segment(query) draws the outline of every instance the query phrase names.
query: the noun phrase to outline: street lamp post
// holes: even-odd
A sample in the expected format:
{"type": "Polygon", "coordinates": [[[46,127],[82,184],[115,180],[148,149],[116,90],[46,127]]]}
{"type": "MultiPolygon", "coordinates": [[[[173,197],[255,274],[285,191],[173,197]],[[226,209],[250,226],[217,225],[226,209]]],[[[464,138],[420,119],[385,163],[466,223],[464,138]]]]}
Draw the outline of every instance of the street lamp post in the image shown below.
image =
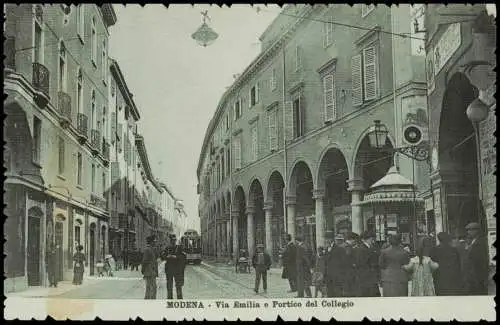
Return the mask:
{"type": "Polygon", "coordinates": [[[207,25],[206,21],[211,19],[208,16],[208,11],[203,11],[201,13],[203,17],[202,19],[203,21],[202,25],[198,28],[196,32],[194,32],[191,36],[198,44],[204,47],[205,47],[212,44],[218,37],[218,35],[212,28],[207,25]]]}

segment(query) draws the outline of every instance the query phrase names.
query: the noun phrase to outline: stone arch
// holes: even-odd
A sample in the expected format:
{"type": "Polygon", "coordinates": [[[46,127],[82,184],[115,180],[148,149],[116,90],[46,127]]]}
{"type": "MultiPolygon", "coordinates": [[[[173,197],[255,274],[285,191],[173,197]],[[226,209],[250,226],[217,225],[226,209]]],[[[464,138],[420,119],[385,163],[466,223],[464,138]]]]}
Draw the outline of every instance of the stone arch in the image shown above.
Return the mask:
{"type": "Polygon", "coordinates": [[[314,185],[312,174],[312,167],[311,169],[312,164],[307,162],[305,159],[299,158],[293,162],[291,169],[290,167],[290,172],[288,175],[288,180],[286,180],[288,186],[287,187],[287,196],[294,196],[296,195],[295,190],[295,185],[297,182],[297,174],[298,166],[306,167],[309,172],[311,176],[311,181],[314,185]]]}
{"type": "Polygon", "coordinates": [[[348,164],[347,157],[338,144],[333,144],[335,145],[330,145],[325,148],[321,153],[319,157],[315,174],[315,183],[317,189],[321,189],[325,187],[324,179],[322,174],[326,171],[328,171],[328,166],[324,165],[328,163],[328,155],[332,153],[332,152],[336,152],[343,160],[345,167],[343,165],[342,168],[346,170],[350,179],[353,175],[352,174],[352,167],[348,164]]]}
{"type": "Polygon", "coordinates": [[[271,227],[270,238],[266,242],[266,248],[271,255],[273,261],[279,261],[280,247],[286,246],[285,231],[285,212],[284,201],[285,203],[284,191],[285,183],[283,177],[277,169],[271,171],[267,178],[266,187],[266,209],[270,209],[270,211],[266,210],[266,213],[271,213],[271,227]]]}
{"type": "Polygon", "coordinates": [[[251,177],[248,185],[248,189],[247,191],[248,195],[247,199],[247,203],[250,207],[250,204],[251,200],[255,199],[253,196],[255,193],[252,192],[252,189],[256,189],[254,187],[257,183],[261,188],[263,193],[264,193],[263,190],[264,188],[260,179],[258,176],[254,175],[255,176],[251,177]]]}
{"type": "Polygon", "coordinates": [[[247,201],[244,189],[241,184],[237,184],[234,190],[232,206],[234,216],[235,220],[235,225],[236,231],[233,243],[234,248],[233,249],[237,256],[239,249],[248,249],[247,236],[247,219],[246,215],[247,201]]]}

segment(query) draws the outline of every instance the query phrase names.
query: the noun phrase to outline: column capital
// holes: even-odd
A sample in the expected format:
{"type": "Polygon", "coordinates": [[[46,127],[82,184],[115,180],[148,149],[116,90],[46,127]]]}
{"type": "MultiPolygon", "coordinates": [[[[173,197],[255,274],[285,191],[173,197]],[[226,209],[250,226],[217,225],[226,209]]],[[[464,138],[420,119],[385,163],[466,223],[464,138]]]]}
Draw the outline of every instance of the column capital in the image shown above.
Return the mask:
{"type": "Polygon", "coordinates": [[[364,191],[364,180],[361,178],[355,178],[347,180],[348,187],[348,191],[364,191]]]}
{"type": "Polygon", "coordinates": [[[286,205],[295,205],[296,203],[296,196],[286,196],[286,205]]]}
{"type": "Polygon", "coordinates": [[[246,209],[246,211],[245,211],[247,215],[250,214],[254,214],[255,212],[255,207],[253,206],[247,206],[246,209]]]}
{"type": "Polygon", "coordinates": [[[264,203],[264,205],[263,209],[266,210],[271,210],[274,206],[273,202],[272,201],[268,201],[264,203]]]}
{"type": "Polygon", "coordinates": [[[325,191],[322,189],[316,189],[314,190],[313,191],[313,199],[323,199],[325,195],[325,191]]]}

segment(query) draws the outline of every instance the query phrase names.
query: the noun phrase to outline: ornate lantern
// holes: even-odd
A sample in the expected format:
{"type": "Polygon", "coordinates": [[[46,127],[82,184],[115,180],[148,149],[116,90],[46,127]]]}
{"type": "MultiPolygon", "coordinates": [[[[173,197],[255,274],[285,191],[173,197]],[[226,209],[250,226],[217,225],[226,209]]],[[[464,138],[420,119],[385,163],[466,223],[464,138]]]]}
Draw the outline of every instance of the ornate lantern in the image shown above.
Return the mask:
{"type": "Polygon", "coordinates": [[[384,124],[381,124],[380,120],[375,120],[374,122],[375,124],[372,130],[368,135],[370,141],[370,145],[374,148],[381,148],[385,145],[388,133],[388,131],[384,124]]]}
{"type": "Polygon", "coordinates": [[[208,11],[203,11],[205,12],[201,12],[203,21],[202,25],[198,28],[196,32],[191,35],[192,38],[200,45],[204,47],[205,47],[212,44],[218,37],[218,35],[212,28],[207,25],[206,20],[211,20],[208,16],[208,11]]]}

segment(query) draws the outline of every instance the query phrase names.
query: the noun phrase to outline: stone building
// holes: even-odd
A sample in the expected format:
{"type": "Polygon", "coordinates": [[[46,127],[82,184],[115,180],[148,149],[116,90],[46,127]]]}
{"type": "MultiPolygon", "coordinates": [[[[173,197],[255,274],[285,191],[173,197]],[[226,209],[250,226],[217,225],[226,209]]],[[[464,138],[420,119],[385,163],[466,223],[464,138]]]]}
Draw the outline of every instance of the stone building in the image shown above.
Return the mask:
{"type": "Polygon", "coordinates": [[[107,128],[109,122],[108,85],[108,48],[109,28],[116,23],[116,16],[111,4],[96,5],[82,4],[77,6],[26,4],[6,4],[5,9],[5,49],[4,92],[8,95],[3,106],[7,116],[3,134],[7,142],[4,153],[6,168],[5,193],[6,211],[5,234],[7,241],[4,250],[7,254],[4,264],[6,279],[4,283],[6,292],[21,290],[29,286],[45,285],[47,281],[45,257],[48,244],[55,243],[58,253],[57,278],[71,280],[73,265],[72,258],[77,245],[83,245],[87,261],[87,271],[93,274],[95,262],[107,253],[108,217],[106,190],[108,185],[109,139],[107,128]]]}
{"type": "Polygon", "coordinates": [[[395,7],[364,5],[310,5],[286,6],[261,36],[262,50],[222,96],[204,138],[197,171],[203,252],[205,256],[234,257],[240,248],[247,249],[252,255],[256,244],[264,244],[276,261],[286,233],[303,236],[311,247],[323,246],[337,233],[370,229],[376,231],[378,240],[383,242],[389,232],[402,232],[406,243],[414,243],[419,236],[433,231],[432,206],[425,204],[430,199],[429,164],[397,154],[390,148],[407,146],[402,133],[407,125],[417,125],[425,135],[427,131],[427,110],[425,72],[421,68],[425,62],[425,43],[414,35],[412,19],[416,10],[409,5],[395,7]],[[369,140],[374,130],[374,120],[380,120],[389,133],[383,150],[375,150],[369,140]],[[385,176],[383,182],[370,187],[385,176]]]}
{"type": "Polygon", "coordinates": [[[496,74],[493,70],[496,64],[496,29],[494,17],[489,14],[484,4],[466,5],[455,4],[447,6],[441,5],[428,6],[425,16],[425,29],[426,33],[428,104],[430,110],[429,129],[432,163],[432,190],[436,208],[435,213],[437,228],[457,236],[465,235],[464,226],[471,221],[480,223],[484,234],[489,240],[491,263],[494,263],[495,249],[492,245],[496,239],[496,201],[495,197],[496,187],[496,156],[495,141],[496,119],[495,115],[496,101],[494,97],[496,74]]]}

